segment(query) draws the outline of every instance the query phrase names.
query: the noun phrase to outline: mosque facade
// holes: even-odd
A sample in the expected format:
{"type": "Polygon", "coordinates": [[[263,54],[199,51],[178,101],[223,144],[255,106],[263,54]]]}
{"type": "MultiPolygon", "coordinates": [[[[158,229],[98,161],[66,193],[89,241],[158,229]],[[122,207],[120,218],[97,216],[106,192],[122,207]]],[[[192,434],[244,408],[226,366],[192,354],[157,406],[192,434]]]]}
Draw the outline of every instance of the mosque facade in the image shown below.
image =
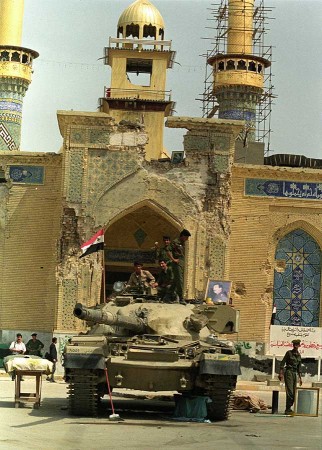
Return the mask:
{"type": "MultiPolygon", "coordinates": [[[[322,227],[321,211],[322,188],[322,161],[293,155],[264,156],[263,145],[255,140],[254,115],[268,61],[252,55],[252,11],[254,0],[244,0],[246,13],[241,17],[235,0],[229,1],[231,32],[228,36],[227,53],[218,55],[207,62],[213,67],[214,84],[220,112],[218,118],[177,117],[172,115],[174,103],[166,89],[166,73],[173,65],[175,54],[170,41],[165,40],[165,23],[159,12],[149,0],[135,0],[120,16],[115,37],[110,38],[104,61],[112,70],[111,84],[100,101],[99,112],[57,111],[57,117],[63,144],[59,154],[20,152],[19,120],[13,111],[22,106],[21,86],[29,85],[32,60],[38,53],[21,47],[19,39],[4,31],[0,38],[0,52],[9,51],[8,59],[0,61],[0,123],[9,133],[10,139],[0,132],[0,244],[1,248],[0,303],[1,342],[9,342],[17,331],[27,334],[35,330],[49,340],[54,333],[62,341],[84,325],[71,314],[76,301],[91,306],[101,302],[102,256],[96,253],[80,260],[80,245],[102,227],[105,231],[105,274],[107,291],[117,280],[126,280],[132,270],[133,261],[140,258],[148,270],[156,271],[153,246],[165,233],[175,238],[184,227],[191,232],[187,251],[185,271],[185,297],[203,299],[208,279],[232,281],[231,299],[233,306],[240,311],[240,328],[234,339],[257,352],[265,352],[273,312],[276,308],[275,325],[321,326],[322,314],[320,306],[322,227]],[[168,127],[185,129],[183,154],[171,158],[163,146],[164,121],[168,127]],[[132,74],[144,76],[145,84],[136,84],[132,74]],[[12,61],[15,53],[19,54],[19,62],[12,61]],[[244,146],[245,129],[249,143],[244,146]],[[247,107],[239,108],[243,98],[247,107]]],[[[0,0],[0,22],[15,17],[13,29],[21,30],[24,0],[14,1],[19,10],[12,10],[10,0],[0,0]]]]}

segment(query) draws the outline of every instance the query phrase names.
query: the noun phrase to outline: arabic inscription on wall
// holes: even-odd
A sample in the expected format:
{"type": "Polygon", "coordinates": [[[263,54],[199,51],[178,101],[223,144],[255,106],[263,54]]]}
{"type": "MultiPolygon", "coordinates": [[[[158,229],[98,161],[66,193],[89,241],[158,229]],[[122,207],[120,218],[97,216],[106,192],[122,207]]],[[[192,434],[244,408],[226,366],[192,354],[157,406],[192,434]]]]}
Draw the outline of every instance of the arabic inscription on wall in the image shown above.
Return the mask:
{"type": "Polygon", "coordinates": [[[322,200],[322,183],[306,182],[300,182],[279,180],[259,179],[245,179],[245,195],[250,196],[273,197],[308,200],[322,200]]]}

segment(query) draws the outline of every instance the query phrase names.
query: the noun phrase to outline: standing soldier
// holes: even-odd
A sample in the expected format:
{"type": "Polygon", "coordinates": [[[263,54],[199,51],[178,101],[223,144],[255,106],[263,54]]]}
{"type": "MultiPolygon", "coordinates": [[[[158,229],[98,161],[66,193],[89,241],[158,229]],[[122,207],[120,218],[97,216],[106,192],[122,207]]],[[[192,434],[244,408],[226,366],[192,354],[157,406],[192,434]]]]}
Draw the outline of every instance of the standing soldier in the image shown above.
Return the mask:
{"type": "Polygon", "coordinates": [[[278,378],[282,382],[284,376],[285,387],[286,391],[286,407],[285,414],[289,415],[293,412],[291,408],[294,402],[295,396],[295,391],[297,383],[297,377],[298,375],[300,387],[302,386],[301,371],[301,358],[300,354],[298,350],[301,342],[298,338],[292,341],[293,346],[292,350],[287,351],[281,363],[280,373],[278,378]]]}
{"type": "Polygon", "coordinates": [[[37,339],[37,333],[32,333],[32,339],[29,340],[26,345],[27,353],[27,354],[41,357],[42,355],[41,351],[44,347],[44,345],[41,341],[37,339]]]}
{"type": "Polygon", "coordinates": [[[185,229],[181,231],[179,238],[175,239],[172,241],[170,250],[168,254],[171,261],[171,265],[173,270],[175,282],[175,291],[179,298],[180,303],[186,304],[183,299],[184,279],[185,253],[185,243],[191,235],[188,230],[185,229]]]}
{"type": "Polygon", "coordinates": [[[57,356],[57,350],[56,346],[57,342],[57,338],[53,336],[52,341],[52,342],[49,348],[49,356],[48,358],[53,364],[51,376],[46,379],[47,381],[51,382],[55,382],[54,378],[54,374],[56,370],[57,356]]]}
{"type": "Polygon", "coordinates": [[[169,255],[170,250],[171,252],[171,241],[169,236],[163,236],[163,243],[164,243],[163,247],[160,248],[158,242],[155,243],[156,259],[158,262],[162,260],[166,262],[167,263],[171,261],[169,255]]]}

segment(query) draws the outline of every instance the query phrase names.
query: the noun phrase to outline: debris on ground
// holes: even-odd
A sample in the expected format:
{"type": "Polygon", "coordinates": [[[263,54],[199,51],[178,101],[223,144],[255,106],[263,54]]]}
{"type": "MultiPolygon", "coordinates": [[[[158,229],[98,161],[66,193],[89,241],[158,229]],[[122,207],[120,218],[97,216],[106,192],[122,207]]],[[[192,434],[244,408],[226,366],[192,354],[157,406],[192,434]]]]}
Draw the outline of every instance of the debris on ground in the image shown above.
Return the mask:
{"type": "Polygon", "coordinates": [[[261,399],[255,395],[243,393],[242,392],[238,392],[234,394],[233,405],[233,410],[248,410],[252,412],[257,412],[261,410],[265,410],[269,409],[268,405],[261,399]]]}

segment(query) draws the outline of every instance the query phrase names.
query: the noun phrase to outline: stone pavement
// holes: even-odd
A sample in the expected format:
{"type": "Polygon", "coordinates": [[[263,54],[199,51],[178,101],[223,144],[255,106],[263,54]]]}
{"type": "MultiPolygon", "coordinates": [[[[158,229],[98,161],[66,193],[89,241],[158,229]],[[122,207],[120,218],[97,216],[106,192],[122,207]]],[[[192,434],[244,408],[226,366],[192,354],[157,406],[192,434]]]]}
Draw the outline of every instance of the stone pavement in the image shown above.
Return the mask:
{"type": "MultiPolygon", "coordinates": [[[[64,448],[68,450],[99,450],[107,448],[111,450],[127,449],[134,450],[157,450],[161,449],[174,450],[182,449],[189,450],[204,450],[267,449],[321,449],[322,427],[321,414],[318,418],[304,417],[287,417],[281,414],[273,415],[269,412],[252,414],[247,411],[234,411],[229,421],[208,424],[176,422],[172,420],[173,402],[147,400],[141,392],[141,399],[119,397],[119,392],[113,393],[116,411],[124,421],[118,422],[109,421],[108,399],[103,400],[105,411],[97,418],[82,418],[70,416],[67,410],[67,392],[66,385],[62,380],[55,383],[43,382],[42,395],[42,403],[39,409],[34,409],[29,405],[14,409],[14,384],[7,375],[0,378],[0,450],[54,450],[64,448]]],[[[238,387],[244,392],[257,395],[270,405],[271,392],[264,389],[263,383],[240,382],[238,387]],[[258,389],[245,390],[251,387],[258,389]]],[[[27,378],[23,385],[24,392],[32,392],[35,380],[27,378]]],[[[280,393],[280,412],[284,411],[285,403],[285,393],[280,393]]]]}

